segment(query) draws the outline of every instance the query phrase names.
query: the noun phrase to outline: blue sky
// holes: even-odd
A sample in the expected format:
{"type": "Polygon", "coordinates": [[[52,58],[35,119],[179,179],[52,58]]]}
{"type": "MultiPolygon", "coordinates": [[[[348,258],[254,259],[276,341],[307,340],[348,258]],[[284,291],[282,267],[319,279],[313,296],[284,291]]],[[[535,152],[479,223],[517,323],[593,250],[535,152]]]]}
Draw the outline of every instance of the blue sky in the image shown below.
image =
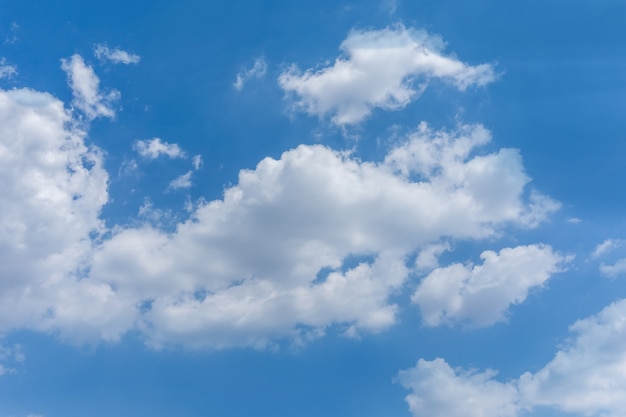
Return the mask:
{"type": "Polygon", "coordinates": [[[235,2],[163,1],[55,2],[5,0],[0,7],[0,309],[0,417],[221,416],[518,417],[621,416],[626,414],[626,235],[624,192],[626,73],[626,4],[619,1],[490,1],[235,2]]]}

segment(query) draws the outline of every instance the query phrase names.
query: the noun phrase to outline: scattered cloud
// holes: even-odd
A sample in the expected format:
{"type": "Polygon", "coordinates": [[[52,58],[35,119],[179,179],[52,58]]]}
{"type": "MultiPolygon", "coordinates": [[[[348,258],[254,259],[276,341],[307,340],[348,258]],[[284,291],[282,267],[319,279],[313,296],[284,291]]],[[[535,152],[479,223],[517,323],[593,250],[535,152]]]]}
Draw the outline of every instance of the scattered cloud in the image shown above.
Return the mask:
{"type": "Polygon", "coordinates": [[[12,374],[18,372],[14,366],[25,361],[25,355],[20,344],[16,344],[8,347],[4,345],[0,345],[0,376],[6,374],[12,374]]]}
{"type": "Polygon", "coordinates": [[[7,45],[11,45],[17,43],[19,40],[18,32],[20,27],[16,22],[12,22],[10,28],[10,33],[5,37],[4,44],[7,45]]]}
{"type": "Polygon", "coordinates": [[[525,372],[519,379],[503,382],[496,381],[496,372],[489,370],[481,373],[459,369],[453,370],[442,358],[431,361],[420,360],[414,368],[400,372],[397,381],[412,392],[405,398],[414,416],[450,417],[459,416],[496,416],[513,417],[525,415],[536,407],[547,407],[565,412],[589,416],[618,417],[626,415],[626,352],[623,348],[626,344],[626,300],[620,300],[606,307],[598,314],[574,323],[569,329],[576,336],[560,348],[552,360],[536,373],[525,372]]]}
{"type": "Polygon", "coordinates": [[[112,90],[105,94],[99,90],[99,79],[91,67],[85,64],[84,60],[80,55],[75,54],[68,60],[62,58],[62,69],[67,73],[68,81],[73,93],[73,105],[85,114],[89,120],[99,117],[107,117],[112,118],[116,115],[113,105],[120,97],[120,93],[116,90],[112,90]]]}
{"type": "Polygon", "coordinates": [[[192,184],[191,179],[191,177],[193,173],[193,171],[188,171],[188,172],[178,177],[171,181],[168,187],[168,189],[176,190],[181,189],[190,188],[192,184]]]}
{"type": "Polygon", "coordinates": [[[201,155],[194,155],[192,159],[192,164],[195,171],[199,170],[203,165],[203,159],[201,155]]]}
{"type": "Polygon", "coordinates": [[[234,83],[234,87],[237,91],[241,91],[244,87],[245,83],[249,80],[253,78],[260,79],[266,76],[267,70],[267,64],[261,56],[260,58],[256,58],[254,64],[251,68],[243,70],[237,74],[236,79],[234,83]]]}
{"type": "Polygon", "coordinates": [[[618,239],[606,239],[606,240],[596,246],[596,247],[592,253],[591,256],[594,260],[622,246],[625,241],[618,239]]]}
{"type": "Polygon", "coordinates": [[[140,56],[135,54],[130,53],[119,48],[115,48],[111,49],[105,44],[95,44],[94,47],[94,56],[98,59],[103,61],[106,60],[111,62],[114,64],[137,64],[140,60],[140,56]]]}
{"type": "Polygon", "coordinates": [[[164,155],[170,158],[185,158],[186,156],[185,152],[180,148],[178,144],[171,144],[167,142],[163,142],[160,138],[154,138],[149,140],[139,140],[135,142],[134,149],[144,158],[152,160],[156,159],[162,155],[164,155]]]}
{"type": "Polygon", "coordinates": [[[330,115],[332,122],[338,125],[349,125],[358,123],[367,117],[376,108],[391,110],[403,108],[418,97],[432,79],[439,79],[454,86],[462,91],[473,85],[482,86],[495,80],[496,76],[491,64],[470,65],[462,62],[452,55],[443,54],[446,45],[441,37],[423,31],[398,25],[382,30],[353,30],[340,46],[343,55],[336,59],[333,65],[318,69],[310,69],[303,72],[295,65],[280,75],[278,81],[280,86],[293,100],[294,108],[319,117],[330,115]]]}
{"type": "Polygon", "coordinates": [[[482,265],[464,264],[456,263],[449,266],[433,270],[421,283],[411,298],[412,302],[419,305],[425,324],[429,326],[467,322],[471,325],[480,327],[506,320],[506,314],[510,305],[522,303],[527,297],[530,289],[543,287],[553,273],[559,272],[566,258],[556,253],[547,245],[529,245],[503,249],[499,252],[485,251],[479,256],[483,261],[482,265]]]}
{"type": "Polygon", "coordinates": [[[17,66],[13,65],[7,63],[6,58],[2,57],[4,58],[0,58],[0,79],[9,79],[17,75],[17,66]]]}
{"type": "Polygon", "coordinates": [[[602,263],[600,266],[600,272],[607,277],[614,278],[620,275],[626,274],[626,258],[622,258],[613,264],[606,264],[602,263]]]}

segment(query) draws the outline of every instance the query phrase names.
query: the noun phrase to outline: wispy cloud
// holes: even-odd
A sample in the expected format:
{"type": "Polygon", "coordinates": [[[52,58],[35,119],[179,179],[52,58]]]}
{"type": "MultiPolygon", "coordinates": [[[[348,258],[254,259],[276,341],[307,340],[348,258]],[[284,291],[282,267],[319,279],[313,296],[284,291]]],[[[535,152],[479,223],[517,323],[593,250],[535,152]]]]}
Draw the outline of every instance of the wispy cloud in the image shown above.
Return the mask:
{"type": "Polygon", "coordinates": [[[0,58],[0,79],[9,79],[17,75],[17,66],[13,65],[7,63],[6,58],[2,57],[4,58],[0,58]]]}
{"type": "Polygon", "coordinates": [[[140,60],[140,56],[135,54],[130,53],[119,48],[115,48],[111,49],[105,44],[96,44],[94,47],[94,53],[95,57],[101,60],[106,60],[111,62],[115,64],[137,64],[140,60]]]}
{"type": "Polygon", "coordinates": [[[176,190],[181,189],[190,188],[192,184],[191,179],[191,177],[193,173],[193,171],[188,171],[188,172],[178,177],[171,181],[168,187],[168,189],[176,190]]]}
{"type": "Polygon", "coordinates": [[[243,70],[237,74],[236,79],[233,85],[236,90],[241,91],[244,87],[245,83],[249,80],[253,78],[259,79],[264,77],[267,72],[267,65],[263,57],[259,57],[261,58],[256,58],[254,64],[251,68],[243,70]]]}
{"type": "Polygon", "coordinates": [[[94,119],[98,117],[107,117],[111,118],[115,116],[115,112],[113,105],[120,97],[120,93],[116,90],[111,90],[107,93],[101,92],[99,88],[100,81],[92,67],[87,65],[81,55],[75,54],[68,60],[62,58],[62,69],[67,73],[68,81],[73,93],[73,105],[80,110],[90,119],[94,119]]]}

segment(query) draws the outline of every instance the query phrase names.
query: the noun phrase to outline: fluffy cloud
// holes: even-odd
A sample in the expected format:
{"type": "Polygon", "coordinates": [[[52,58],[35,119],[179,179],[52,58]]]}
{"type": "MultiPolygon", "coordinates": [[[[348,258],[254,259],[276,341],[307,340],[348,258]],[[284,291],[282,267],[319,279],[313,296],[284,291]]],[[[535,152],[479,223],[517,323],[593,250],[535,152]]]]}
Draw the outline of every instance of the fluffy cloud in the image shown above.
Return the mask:
{"type": "Polygon", "coordinates": [[[117,48],[110,49],[106,44],[96,44],[94,47],[94,53],[95,57],[101,60],[107,60],[115,64],[137,64],[140,60],[140,56],[117,48]]]}
{"type": "MultiPolygon", "coordinates": [[[[165,231],[150,225],[113,229],[108,236],[99,215],[107,197],[107,176],[99,149],[87,145],[85,136],[61,102],[47,94],[25,89],[0,92],[0,191],[0,277],[0,331],[23,327],[57,333],[76,341],[116,340],[130,330],[137,329],[155,346],[177,343],[199,347],[266,346],[281,338],[305,339],[323,334],[328,327],[337,326],[350,335],[383,330],[395,323],[398,307],[389,298],[402,288],[410,272],[406,257],[445,239],[478,239],[492,236],[506,225],[533,226],[554,204],[545,198],[530,202],[524,192],[528,180],[517,151],[504,149],[481,155],[476,150],[490,140],[489,132],[479,125],[460,126],[456,131],[434,131],[423,123],[379,163],[361,161],[348,154],[320,146],[300,146],[284,153],[279,159],[264,158],[254,170],[241,170],[238,184],[227,189],[222,199],[200,203],[190,211],[190,218],[165,231]]],[[[183,156],[179,147],[155,139],[137,142],[136,149],[147,158],[183,156]]]]}
{"type": "Polygon", "coordinates": [[[182,158],[186,157],[185,152],[180,148],[178,144],[171,144],[167,142],[162,142],[160,138],[154,138],[150,140],[139,140],[135,142],[134,149],[143,157],[152,160],[157,158],[162,155],[172,158],[182,158]]]}
{"type": "Polygon", "coordinates": [[[498,253],[491,251],[485,251],[479,256],[483,261],[482,265],[463,264],[457,263],[446,267],[433,270],[421,283],[412,297],[412,301],[419,305],[425,323],[430,326],[436,326],[445,323],[450,324],[457,321],[468,322],[473,326],[484,326],[506,320],[506,313],[510,305],[523,302],[531,289],[542,287],[552,274],[560,271],[560,265],[565,261],[564,257],[554,252],[549,245],[530,245],[503,249],[498,253]]]}
{"type": "Polygon", "coordinates": [[[480,373],[473,371],[454,370],[441,358],[430,361],[420,359],[414,368],[400,372],[396,381],[413,392],[406,397],[411,412],[417,417],[517,417],[520,408],[516,383],[502,383],[494,380],[495,372],[490,370],[480,373]]]}
{"type": "Polygon", "coordinates": [[[112,90],[105,94],[100,91],[99,86],[100,82],[92,67],[88,66],[80,55],[75,54],[68,60],[62,58],[62,68],[66,73],[68,77],[68,81],[73,93],[73,100],[72,104],[86,115],[88,119],[94,119],[98,117],[107,117],[111,118],[115,116],[115,111],[112,105],[120,98],[120,93],[116,90],[112,90]]]}
{"type": "Polygon", "coordinates": [[[576,322],[570,329],[576,335],[560,349],[552,360],[536,373],[525,372],[518,380],[503,382],[495,380],[496,373],[492,371],[481,373],[453,370],[442,358],[431,361],[420,360],[414,368],[399,373],[398,382],[413,392],[405,397],[414,416],[497,416],[512,417],[522,415],[536,407],[547,407],[561,411],[587,416],[619,417],[626,415],[626,321],[626,300],[621,300],[608,306],[598,314],[576,322]]]}
{"type": "Polygon", "coordinates": [[[549,406],[568,412],[579,413],[586,416],[618,417],[626,415],[626,334],[626,300],[621,300],[603,309],[599,314],[576,322],[570,329],[576,336],[574,340],[561,349],[545,367],[535,374],[527,373],[521,376],[519,383],[521,397],[525,403],[535,406],[549,406]]]}
{"type": "Polygon", "coordinates": [[[237,74],[236,79],[233,85],[237,91],[241,91],[248,80],[254,78],[258,79],[262,78],[266,75],[267,71],[267,64],[263,58],[257,58],[251,68],[245,69],[237,74]]]}
{"type": "Polygon", "coordinates": [[[343,125],[355,124],[367,117],[374,108],[391,109],[403,108],[418,97],[431,79],[436,78],[451,84],[462,91],[472,85],[481,86],[493,81],[495,77],[492,66],[488,64],[473,66],[463,63],[453,56],[444,54],[445,42],[438,36],[423,31],[397,26],[373,31],[353,30],[340,46],[344,55],[336,59],[333,65],[320,69],[310,69],[303,72],[294,66],[280,75],[278,82],[281,87],[294,98],[294,107],[313,115],[323,116],[330,115],[333,123],[343,125]]]}
{"type": "Polygon", "coordinates": [[[443,238],[474,239],[493,235],[503,223],[526,226],[531,208],[522,197],[527,179],[517,152],[509,150],[478,156],[471,155],[474,148],[489,141],[489,133],[480,126],[464,126],[453,132],[436,132],[424,124],[401,145],[390,152],[383,163],[363,162],[322,146],[300,146],[283,154],[280,159],[265,158],[254,170],[241,171],[238,184],[226,190],[223,199],[201,204],[186,222],[179,224],[173,234],[147,227],[120,230],[97,251],[91,268],[90,279],[112,285],[120,295],[136,299],[135,305],[142,305],[142,329],[155,344],[180,342],[196,346],[264,345],[277,338],[320,332],[334,324],[341,324],[351,334],[382,329],[394,323],[397,307],[387,299],[402,286],[409,272],[404,262],[407,255],[443,238]],[[353,256],[364,256],[368,259],[355,266],[346,263],[353,256]],[[430,154],[412,151],[426,148],[435,143],[430,154]],[[332,271],[326,278],[318,275],[323,269],[332,271]]]}
{"type": "Polygon", "coordinates": [[[112,290],[107,284],[81,279],[92,249],[92,238],[97,238],[105,228],[99,216],[101,208],[108,200],[107,188],[108,176],[102,166],[102,156],[99,149],[85,145],[85,133],[76,128],[70,113],[64,109],[63,103],[48,94],[26,89],[17,89],[9,91],[0,91],[0,192],[3,196],[0,203],[0,331],[23,327],[45,330],[58,330],[69,337],[88,337],[113,339],[119,335],[107,327],[118,311],[108,303],[112,290]]]}

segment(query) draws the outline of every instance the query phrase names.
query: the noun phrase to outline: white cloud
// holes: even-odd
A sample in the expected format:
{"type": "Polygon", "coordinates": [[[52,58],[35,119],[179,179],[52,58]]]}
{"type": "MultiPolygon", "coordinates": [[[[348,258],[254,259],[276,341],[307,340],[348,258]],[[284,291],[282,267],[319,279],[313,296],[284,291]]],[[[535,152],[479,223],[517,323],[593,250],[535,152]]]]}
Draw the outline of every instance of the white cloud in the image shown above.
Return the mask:
{"type": "Polygon", "coordinates": [[[525,372],[519,379],[503,382],[495,381],[496,373],[489,370],[483,373],[454,370],[442,359],[431,361],[420,360],[416,367],[399,373],[398,380],[404,387],[412,391],[406,398],[413,415],[417,417],[492,416],[512,417],[531,414],[534,407],[544,407],[583,416],[621,417],[626,415],[626,309],[626,300],[620,300],[606,307],[598,314],[576,322],[570,329],[576,336],[565,343],[550,362],[535,373],[525,372]]]}
{"type": "Polygon", "coordinates": [[[245,83],[249,80],[253,78],[259,79],[265,77],[267,70],[267,64],[263,58],[256,58],[254,64],[251,68],[243,70],[237,74],[236,79],[233,85],[237,91],[241,91],[244,87],[245,83]]]}
{"type": "MultiPolygon", "coordinates": [[[[155,223],[114,229],[108,238],[99,212],[107,201],[107,175],[100,150],[85,144],[86,136],[60,101],[48,94],[25,89],[0,92],[0,250],[0,333],[19,327],[52,332],[76,342],[115,341],[130,330],[139,330],[152,345],[182,344],[195,347],[266,346],[280,339],[307,340],[336,325],[348,335],[380,331],[394,324],[398,307],[389,298],[403,286],[409,273],[407,257],[432,244],[450,239],[477,239],[493,236],[505,225],[529,226],[530,210],[544,215],[547,211],[523,197],[528,180],[517,152],[505,149],[476,156],[477,148],[491,139],[482,126],[462,126],[452,132],[434,131],[424,123],[379,163],[365,162],[322,146],[300,146],[284,153],[279,159],[265,158],[252,170],[241,170],[238,184],[226,189],[223,199],[197,203],[187,220],[161,231],[155,223]],[[344,265],[354,256],[365,256],[362,263],[348,267],[344,265]],[[330,269],[328,277],[318,273],[330,269]]],[[[179,157],[184,153],[176,146],[154,139],[135,146],[146,158],[179,157]]]]}
{"type": "Polygon", "coordinates": [[[113,105],[120,97],[120,93],[116,89],[104,94],[100,91],[99,86],[100,82],[92,67],[86,65],[82,57],[75,53],[69,60],[62,59],[62,69],[67,73],[68,81],[73,93],[73,105],[85,114],[88,119],[94,119],[98,117],[115,117],[115,112],[113,105]]]}
{"type": "Polygon", "coordinates": [[[454,370],[442,359],[438,358],[432,361],[427,361],[420,359],[415,367],[399,373],[397,380],[401,385],[413,392],[405,398],[413,415],[417,417],[517,417],[520,408],[516,383],[502,383],[494,380],[495,372],[490,370],[480,373],[473,371],[454,370]]]}
{"type": "Polygon", "coordinates": [[[162,142],[160,138],[154,138],[150,140],[139,140],[135,142],[134,149],[143,157],[152,160],[157,158],[162,155],[168,156],[170,158],[182,158],[186,157],[185,152],[180,148],[178,144],[171,144],[167,142],[162,142]]]}
{"type": "Polygon", "coordinates": [[[597,245],[597,246],[592,253],[591,256],[594,259],[598,258],[622,246],[624,242],[619,239],[608,239],[597,245]]]}
{"type": "Polygon", "coordinates": [[[223,199],[200,204],[187,221],[178,225],[175,233],[166,233],[148,226],[120,230],[95,253],[90,279],[109,284],[138,305],[144,304],[142,329],[154,344],[180,343],[218,348],[243,345],[264,346],[278,338],[318,334],[331,325],[340,324],[350,334],[381,330],[393,324],[397,307],[387,299],[402,286],[409,272],[404,262],[407,255],[444,237],[471,239],[492,236],[502,224],[524,224],[528,208],[522,196],[527,181],[517,152],[505,150],[483,156],[471,156],[471,149],[490,140],[488,132],[480,126],[465,126],[454,132],[436,132],[424,125],[406,139],[406,143],[391,151],[384,163],[363,162],[321,146],[302,146],[284,153],[280,159],[265,158],[254,170],[241,171],[238,184],[226,190],[223,199]],[[372,259],[346,271],[342,266],[350,255],[367,255],[372,259]],[[426,148],[435,141],[437,150],[426,157],[408,150],[426,148]],[[415,169],[427,162],[430,169],[415,179],[415,169]],[[316,274],[328,267],[334,272],[320,281],[316,274]]]}
{"type": "Polygon", "coordinates": [[[587,416],[620,417],[626,415],[626,334],[626,300],[621,300],[605,308],[598,314],[577,322],[569,329],[577,335],[575,339],[562,348],[548,364],[535,374],[527,373],[521,376],[519,383],[521,396],[524,402],[533,406],[546,406],[587,416]]]}
{"type": "Polygon", "coordinates": [[[168,187],[170,189],[177,190],[179,189],[190,188],[192,184],[191,179],[191,177],[193,173],[193,171],[188,171],[188,172],[178,177],[171,181],[168,187]]]}
{"type": "Polygon", "coordinates": [[[620,275],[626,274],[626,258],[622,258],[613,264],[606,264],[602,263],[600,266],[600,272],[607,277],[614,278],[620,275]]]}
{"type": "Polygon", "coordinates": [[[438,258],[440,257],[443,252],[451,250],[451,246],[447,243],[439,243],[428,246],[420,251],[417,257],[415,262],[415,266],[418,271],[424,271],[433,269],[439,266],[438,258]]]}
{"type": "Polygon", "coordinates": [[[460,61],[452,55],[444,55],[445,42],[438,36],[422,31],[398,25],[383,30],[353,30],[340,46],[344,55],[336,59],[333,65],[318,69],[310,69],[302,72],[295,65],[281,74],[278,80],[279,84],[294,100],[294,107],[309,114],[321,116],[330,115],[333,123],[340,125],[356,124],[364,119],[376,108],[391,110],[403,108],[418,97],[430,80],[436,78],[453,85],[461,91],[472,85],[482,86],[496,79],[491,64],[472,66],[460,61]]]}
{"type": "Polygon", "coordinates": [[[498,253],[491,251],[485,251],[480,256],[483,261],[483,265],[463,264],[457,263],[446,267],[433,270],[420,284],[410,300],[419,305],[425,324],[432,326],[457,322],[468,322],[473,326],[486,326],[506,319],[506,314],[510,305],[523,303],[531,289],[542,287],[553,274],[560,271],[560,266],[567,259],[554,252],[549,245],[530,245],[503,249],[498,253]]]}
{"type": "MultiPolygon", "coordinates": [[[[0,274],[3,278],[0,283],[0,332],[18,328],[58,331],[62,336],[71,338],[114,339],[120,334],[116,332],[117,320],[124,314],[113,306],[118,300],[109,303],[112,290],[107,284],[81,279],[92,249],[91,237],[100,235],[105,228],[99,216],[101,208],[108,200],[107,188],[108,176],[104,169],[101,152],[96,148],[85,145],[85,133],[77,129],[63,103],[48,94],[26,89],[15,89],[10,91],[0,90],[0,193],[3,197],[0,201],[0,274]]],[[[127,310],[134,314],[132,305],[127,310]]]]}
{"type": "Polygon", "coordinates": [[[0,79],[9,79],[17,75],[17,67],[14,65],[8,64],[5,58],[3,57],[4,58],[0,58],[0,79]]]}
{"type": "Polygon", "coordinates": [[[115,48],[111,49],[105,44],[96,44],[94,47],[94,53],[95,57],[101,60],[107,60],[115,64],[137,64],[140,60],[140,56],[135,54],[130,53],[119,48],[115,48]]]}
{"type": "Polygon", "coordinates": [[[203,159],[201,155],[195,155],[192,159],[192,164],[195,171],[199,170],[203,165],[203,159]]]}

